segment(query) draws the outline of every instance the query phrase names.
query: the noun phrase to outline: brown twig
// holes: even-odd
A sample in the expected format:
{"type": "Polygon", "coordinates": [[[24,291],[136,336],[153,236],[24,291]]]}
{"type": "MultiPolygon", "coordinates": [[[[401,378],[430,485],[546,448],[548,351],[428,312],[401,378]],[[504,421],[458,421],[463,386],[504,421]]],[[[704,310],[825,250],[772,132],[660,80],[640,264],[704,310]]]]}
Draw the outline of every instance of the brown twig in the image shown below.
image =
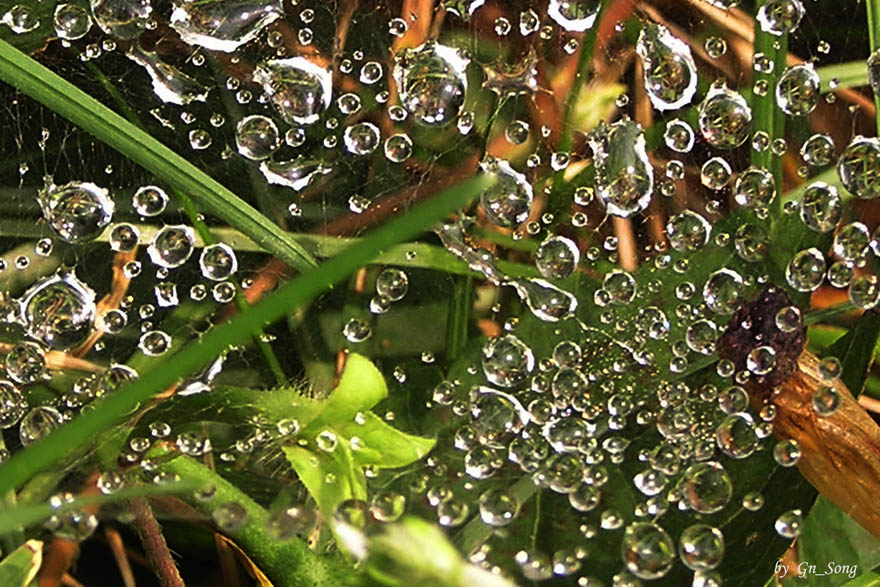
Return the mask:
{"type": "Polygon", "coordinates": [[[136,583],[130,562],[121,536],[115,528],[109,526],[105,528],[104,532],[107,543],[112,552],[116,562],[125,587],[135,587],[136,583]]]}
{"type": "Polygon", "coordinates": [[[149,504],[145,498],[136,498],[129,501],[135,515],[135,528],[141,540],[144,549],[147,554],[154,572],[164,587],[186,587],[168,548],[165,538],[149,504]]]}

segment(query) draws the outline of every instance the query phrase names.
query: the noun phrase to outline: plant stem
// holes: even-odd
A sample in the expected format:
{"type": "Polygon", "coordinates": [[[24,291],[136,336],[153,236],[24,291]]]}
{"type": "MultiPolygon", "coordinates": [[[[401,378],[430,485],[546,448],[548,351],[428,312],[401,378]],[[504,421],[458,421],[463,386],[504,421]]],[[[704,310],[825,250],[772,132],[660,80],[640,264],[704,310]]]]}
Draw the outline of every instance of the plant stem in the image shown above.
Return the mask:
{"type": "MultiPolygon", "coordinates": [[[[755,72],[753,80],[753,88],[760,83],[766,83],[767,87],[763,95],[753,93],[751,106],[753,117],[753,133],[760,132],[766,133],[771,145],[775,139],[784,138],[785,115],[776,105],[775,90],[778,79],[786,66],[788,35],[775,36],[763,31],[756,18],[754,29],[755,36],[754,47],[754,55],[762,54],[773,63],[771,73],[755,72]]],[[[782,165],[781,158],[773,153],[772,145],[761,151],[752,150],[751,161],[753,165],[764,168],[773,175],[776,193],[772,205],[773,218],[780,218],[782,207],[782,165]]],[[[756,4],[756,11],[770,0],[759,0],[756,4]]]]}
{"type": "MultiPolygon", "coordinates": [[[[867,15],[869,43],[870,50],[872,54],[880,48],[880,0],[865,0],[867,15]]],[[[880,97],[876,92],[872,92],[875,106],[875,117],[878,135],[880,137],[880,97]]]]}
{"type": "Polygon", "coordinates": [[[296,538],[283,541],[271,537],[266,531],[269,514],[246,494],[204,465],[186,456],[179,456],[161,465],[163,470],[176,474],[182,479],[193,482],[205,487],[212,486],[216,489],[213,499],[209,501],[196,499],[192,494],[182,496],[193,507],[209,516],[218,505],[231,502],[242,506],[248,514],[247,523],[230,536],[277,586],[334,585],[351,584],[352,574],[328,557],[322,557],[310,551],[304,543],[296,538]]]}
{"type": "Polygon", "coordinates": [[[152,567],[163,587],[185,587],[175,562],[172,557],[163,534],[148,502],[143,498],[134,498],[130,502],[135,518],[135,527],[152,567]]]}
{"type": "Polygon", "coordinates": [[[264,249],[300,271],[315,267],[315,261],[303,248],[269,219],[204,172],[141,129],[95,99],[3,40],[0,40],[0,78],[82,128],[179,190],[188,194],[202,206],[231,225],[240,229],[264,249]]]}
{"type": "Polygon", "coordinates": [[[450,308],[448,316],[446,339],[446,359],[451,362],[457,357],[467,343],[468,337],[468,328],[470,321],[470,312],[473,302],[473,278],[469,276],[460,276],[455,278],[454,291],[450,301],[450,308]]]}
{"type": "Polygon", "coordinates": [[[70,452],[92,441],[97,435],[120,421],[141,403],[212,360],[230,346],[253,334],[253,324],[268,324],[281,317],[289,310],[310,300],[344,277],[373,259],[378,252],[417,234],[444,215],[460,207],[492,184],[489,177],[477,177],[460,183],[371,232],[356,245],[307,273],[295,278],[245,312],[216,327],[172,357],[163,356],[138,378],[93,404],[93,408],[83,413],[0,465],[0,495],[25,483],[31,476],[65,459],[70,452]]]}

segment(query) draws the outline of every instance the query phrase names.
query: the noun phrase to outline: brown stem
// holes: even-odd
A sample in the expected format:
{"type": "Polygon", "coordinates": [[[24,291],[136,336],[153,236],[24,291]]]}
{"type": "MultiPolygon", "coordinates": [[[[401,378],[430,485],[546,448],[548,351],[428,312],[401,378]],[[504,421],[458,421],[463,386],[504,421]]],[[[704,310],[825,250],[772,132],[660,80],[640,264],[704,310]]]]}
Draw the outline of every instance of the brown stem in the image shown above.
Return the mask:
{"type": "Polygon", "coordinates": [[[830,383],[822,382],[817,373],[818,358],[806,351],[800,357],[798,368],[783,386],[781,393],[771,399],[779,411],[773,423],[776,437],[796,439],[803,451],[797,466],[803,476],[828,499],[874,535],[880,537],[880,511],[876,506],[876,497],[880,488],[880,429],[840,380],[830,383]],[[815,390],[830,384],[841,397],[840,407],[831,416],[819,417],[812,408],[812,398],[815,390]]]}
{"type": "Polygon", "coordinates": [[[135,527],[152,567],[163,587],[186,587],[169,550],[163,534],[148,502],[143,498],[137,498],[130,501],[135,514],[135,527]]]}

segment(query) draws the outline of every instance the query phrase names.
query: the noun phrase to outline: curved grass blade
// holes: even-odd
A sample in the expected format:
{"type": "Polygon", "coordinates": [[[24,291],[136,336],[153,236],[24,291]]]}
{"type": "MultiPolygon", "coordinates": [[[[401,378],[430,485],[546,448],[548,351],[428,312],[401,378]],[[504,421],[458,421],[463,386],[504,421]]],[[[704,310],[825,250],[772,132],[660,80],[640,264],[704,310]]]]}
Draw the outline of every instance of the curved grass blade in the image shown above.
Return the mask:
{"type": "Polygon", "coordinates": [[[465,181],[439,194],[428,201],[375,230],[357,243],[316,268],[295,278],[259,303],[209,332],[200,340],[184,348],[181,352],[161,359],[139,378],[103,400],[93,409],[61,427],[40,441],[14,456],[0,467],[0,495],[19,487],[36,473],[63,459],[73,450],[87,443],[123,418],[144,401],[172,385],[182,377],[206,364],[231,345],[251,336],[255,324],[265,325],[281,317],[289,310],[309,300],[370,261],[379,253],[397,243],[415,236],[446,214],[464,205],[491,184],[491,178],[483,176],[465,181]]]}
{"type": "Polygon", "coordinates": [[[5,41],[0,40],[0,78],[4,81],[63,116],[190,197],[203,208],[244,233],[263,249],[301,271],[314,267],[317,263],[305,248],[264,215],[208,175],[150,135],[5,41]]]}

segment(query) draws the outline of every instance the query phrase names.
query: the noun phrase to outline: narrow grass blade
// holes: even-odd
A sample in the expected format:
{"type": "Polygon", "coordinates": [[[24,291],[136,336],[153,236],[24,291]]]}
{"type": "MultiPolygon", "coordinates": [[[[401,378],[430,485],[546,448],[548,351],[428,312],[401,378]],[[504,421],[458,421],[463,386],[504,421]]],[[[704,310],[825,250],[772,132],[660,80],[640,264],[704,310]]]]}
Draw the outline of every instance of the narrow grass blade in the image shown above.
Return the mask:
{"type": "Polygon", "coordinates": [[[0,495],[20,486],[36,473],[65,458],[70,451],[87,443],[123,418],[140,404],[155,394],[171,386],[183,376],[206,364],[230,346],[250,336],[255,325],[265,325],[277,320],[289,310],[309,300],[371,260],[380,252],[403,240],[414,237],[446,214],[464,205],[492,183],[488,177],[482,176],[465,181],[446,190],[420,206],[375,230],[356,244],[313,270],[299,276],[259,303],[209,332],[200,340],[188,346],[178,353],[159,360],[148,372],[103,400],[91,410],[82,414],[27,449],[18,453],[0,467],[0,495]]]}
{"type": "Polygon", "coordinates": [[[315,261],[303,247],[264,215],[201,170],[148,134],[75,86],[4,41],[0,40],[0,78],[14,87],[66,118],[177,189],[188,195],[204,209],[222,219],[248,236],[264,250],[278,257],[301,271],[315,266],[315,261]]]}

